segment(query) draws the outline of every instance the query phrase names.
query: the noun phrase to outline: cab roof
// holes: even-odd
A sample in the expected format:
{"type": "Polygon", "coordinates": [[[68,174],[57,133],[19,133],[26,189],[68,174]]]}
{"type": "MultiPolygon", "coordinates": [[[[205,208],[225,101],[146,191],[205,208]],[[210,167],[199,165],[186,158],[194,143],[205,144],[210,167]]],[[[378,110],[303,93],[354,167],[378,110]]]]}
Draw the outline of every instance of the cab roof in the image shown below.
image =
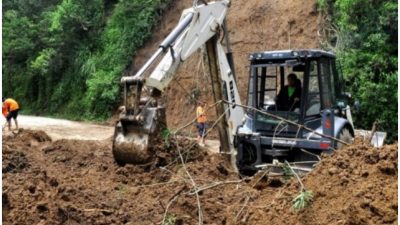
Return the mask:
{"type": "Polygon", "coordinates": [[[257,52],[249,54],[249,60],[251,61],[266,60],[286,60],[291,59],[306,58],[317,58],[321,57],[336,58],[335,54],[334,53],[316,49],[301,49],[299,50],[283,50],[271,51],[257,52]]]}

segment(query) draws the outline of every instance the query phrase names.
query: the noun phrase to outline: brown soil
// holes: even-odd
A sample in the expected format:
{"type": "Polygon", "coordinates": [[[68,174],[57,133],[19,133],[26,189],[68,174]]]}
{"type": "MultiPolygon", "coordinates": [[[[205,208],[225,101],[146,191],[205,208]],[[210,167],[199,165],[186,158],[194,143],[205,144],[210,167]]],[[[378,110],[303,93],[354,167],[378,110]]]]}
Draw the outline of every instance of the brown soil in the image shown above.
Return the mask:
{"type": "Polygon", "coordinates": [[[397,158],[397,145],[385,146],[381,149],[369,147],[359,142],[329,156],[325,156],[317,168],[307,175],[303,181],[306,188],[314,193],[314,198],[309,207],[297,214],[290,209],[292,200],[299,187],[298,183],[292,181],[272,196],[262,191],[254,202],[255,205],[266,205],[261,209],[257,209],[249,213],[248,218],[249,224],[259,224],[265,217],[273,224],[346,224],[397,224],[397,210],[398,206],[397,199],[397,173],[398,169],[397,158]]]}
{"type": "MultiPolygon", "coordinates": [[[[285,49],[317,48],[319,46],[318,29],[318,15],[315,0],[297,0],[288,2],[280,0],[267,1],[259,0],[233,0],[227,17],[229,32],[235,64],[235,69],[238,79],[238,86],[242,102],[246,103],[246,98],[248,78],[248,54],[252,52],[285,49]]],[[[202,65],[202,57],[199,51],[182,64],[166,93],[167,118],[169,127],[176,128],[192,120],[195,116],[195,101],[188,96],[196,95],[196,89],[200,91],[199,99],[204,100],[209,104],[213,103],[211,89],[211,82],[207,72],[202,65]]],[[[133,75],[138,70],[157,48],[159,44],[169,33],[178,22],[183,9],[191,7],[192,1],[183,1],[173,0],[170,6],[166,11],[161,22],[155,29],[152,37],[143,48],[139,50],[133,60],[132,67],[129,73],[133,75]]],[[[210,120],[215,120],[215,109],[210,109],[209,114],[210,120]]],[[[195,128],[191,127],[185,130],[191,134],[195,134],[195,128]]],[[[214,132],[212,136],[217,137],[214,132]]]]}
{"type": "Polygon", "coordinates": [[[199,192],[200,202],[205,224],[397,224],[397,145],[390,145],[378,150],[358,143],[330,156],[325,156],[317,168],[303,179],[305,187],[314,193],[314,198],[307,208],[297,213],[291,208],[293,198],[298,194],[299,184],[294,178],[288,180],[263,176],[259,173],[251,179],[241,180],[230,168],[226,160],[220,155],[208,153],[189,140],[171,140],[168,145],[162,140],[158,145],[158,158],[153,164],[141,166],[127,165],[123,167],[118,167],[111,156],[111,140],[98,142],[78,140],[58,140],[53,143],[45,133],[23,130],[17,134],[3,136],[3,224],[161,224],[167,205],[173,200],[167,215],[168,220],[176,222],[168,224],[196,224],[198,219],[198,207],[192,183],[180,161],[178,147],[182,151],[186,167],[198,188],[209,188],[199,192]]]}

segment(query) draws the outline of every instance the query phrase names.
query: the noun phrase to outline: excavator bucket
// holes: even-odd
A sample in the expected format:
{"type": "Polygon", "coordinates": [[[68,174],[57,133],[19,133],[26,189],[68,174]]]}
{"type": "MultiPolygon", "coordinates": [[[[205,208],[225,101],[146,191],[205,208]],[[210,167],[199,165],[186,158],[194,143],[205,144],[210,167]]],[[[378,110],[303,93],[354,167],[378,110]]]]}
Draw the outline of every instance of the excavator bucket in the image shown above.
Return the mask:
{"type": "Polygon", "coordinates": [[[152,144],[154,144],[156,138],[160,135],[162,129],[166,127],[165,108],[161,107],[150,107],[144,109],[139,117],[120,116],[120,119],[116,125],[115,130],[112,151],[116,162],[121,165],[130,164],[145,164],[149,162],[153,159],[152,144]]]}

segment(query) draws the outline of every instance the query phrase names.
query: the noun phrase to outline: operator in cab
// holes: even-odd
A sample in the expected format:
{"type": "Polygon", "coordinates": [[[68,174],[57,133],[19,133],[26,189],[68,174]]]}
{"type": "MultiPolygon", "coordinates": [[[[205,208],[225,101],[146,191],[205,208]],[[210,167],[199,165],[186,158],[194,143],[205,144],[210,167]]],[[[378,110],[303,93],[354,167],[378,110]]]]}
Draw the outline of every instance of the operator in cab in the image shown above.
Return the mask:
{"type": "Polygon", "coordinates": [[[280,111],[294,111],[295,109],[300,107],[301,91],[301,82],[294,73],[290,73],[287,77],[287,79],[288,85],[284,86],[280,91],[276,98],[276,102],[277,108],[280,111]]]}
{"type": "Polygon", "coordinates": [[[2,112],[6,119],[8,126],[8,128],[11,132],[11,119],[13,119],[15,123],[17,131],[19,129],[17,120],[18,114],[20,108],[18,103],[13,99],[11,98],[7,98],[7,99],[3,97],[2,100],[2,112]]]}
{"type": "Polygon", "coordinates": [[[205,145],[206,124],[207,118],[205,112],[205,102],[199,102],[198,106],[196,110],[197,126],[198,132],[198,136],[197,140],[200,145],[203,146],[205,145]]]}

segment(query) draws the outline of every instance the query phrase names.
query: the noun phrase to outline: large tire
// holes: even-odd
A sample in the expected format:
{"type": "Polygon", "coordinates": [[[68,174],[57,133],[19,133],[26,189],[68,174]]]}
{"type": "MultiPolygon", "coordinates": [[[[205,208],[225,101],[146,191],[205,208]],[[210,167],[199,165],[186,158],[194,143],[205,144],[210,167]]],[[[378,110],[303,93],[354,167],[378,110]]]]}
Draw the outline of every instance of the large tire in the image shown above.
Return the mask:
{"type": "Polygon", "coordinates": [[[244,144],[237,150],[242,152],[241,153],[241,158],[237,159],[236,161],[238,170],[241,175],[246,176],[253,176],[257,171],[257,169],[252,166],[257,160],[257,156],[256,147],[250,144],[244,144]]]}
{"type": "MultiPolygon", "coordinates": [[[[354,138],[352,134],[351,133],[348,128],[343,128],[340,133],[338,137],[338,139],[347,143],[351,144],[353,142],[353,138],[354,138]]],[[[346,145],[340,142],[336,141],[335,148],[337,150],[339,150],[346,146],[346,145]]]]}

